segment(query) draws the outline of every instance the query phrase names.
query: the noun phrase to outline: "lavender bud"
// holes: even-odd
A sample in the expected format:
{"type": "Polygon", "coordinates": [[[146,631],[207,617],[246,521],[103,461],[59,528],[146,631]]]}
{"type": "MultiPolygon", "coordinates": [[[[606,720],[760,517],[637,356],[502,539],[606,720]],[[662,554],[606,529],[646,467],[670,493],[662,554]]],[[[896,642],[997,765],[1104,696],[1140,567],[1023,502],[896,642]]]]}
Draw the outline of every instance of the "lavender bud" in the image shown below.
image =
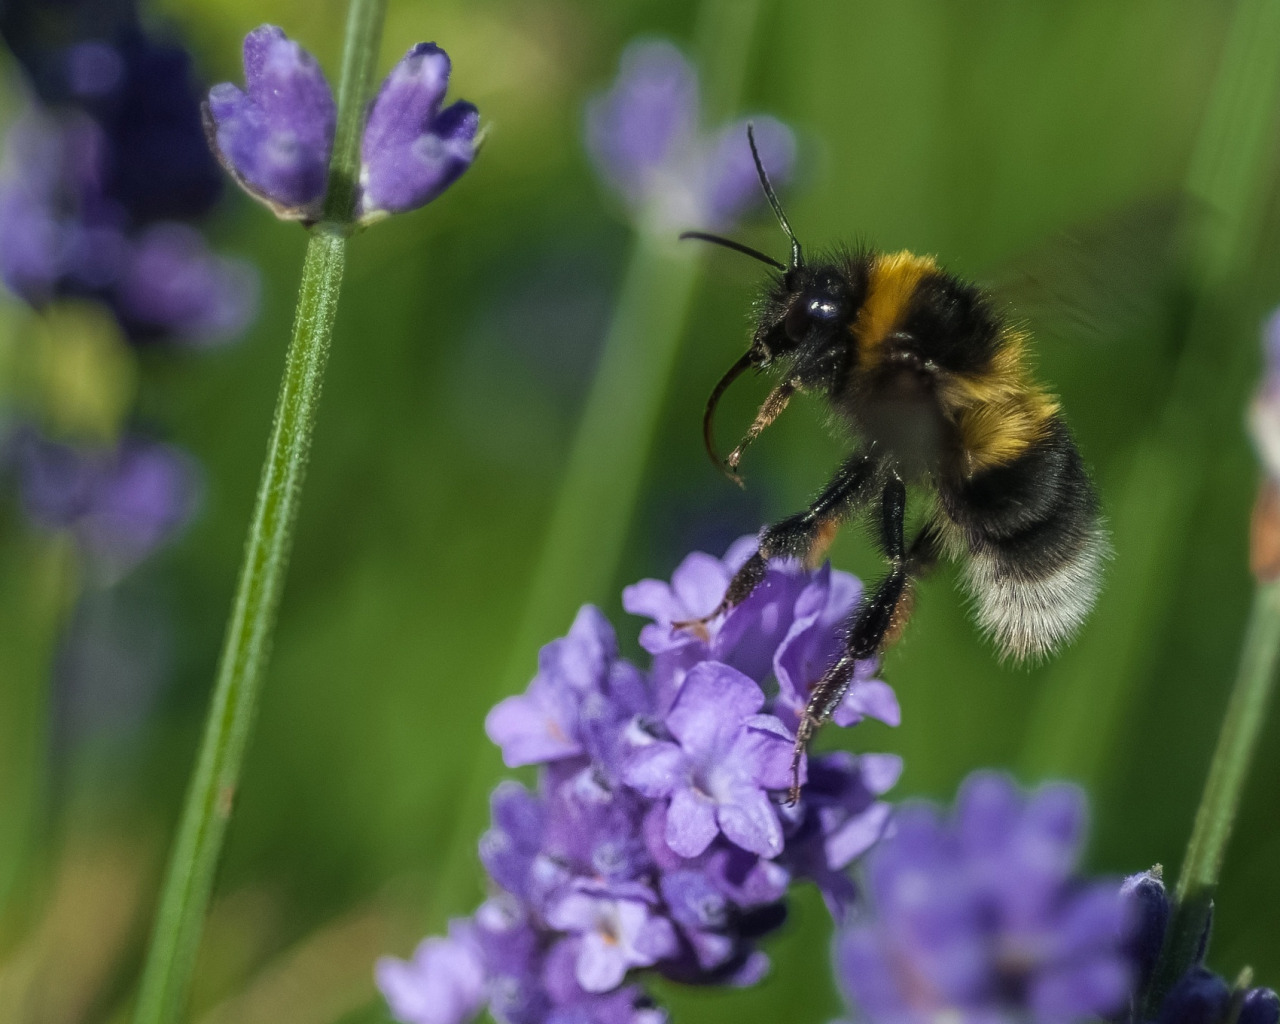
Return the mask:
{"type": "Polygon", "coordinates": [[[325,194],[328,167],[336,125],[336,108],[328,83],[314,58],[277,27],[265,24],[246,35],[243,51],[246,91],[226,82],[211,88],[205,107],[206,129],[219,160],[240,185],[284,219],[314,220],[319,217],[325,194]]]}
{"type": "Polygon", "coordinates": [[[461,100],[441,110],[452,67],[447,53],[433,43],[420,43],[412,48],[386,77],[371,108],[362,141],[361,192],[358,213],[365,222],[381,215],[412,210],[435,199],[470,166],[475,156],[479,114],[473,105],[461,100]]]}

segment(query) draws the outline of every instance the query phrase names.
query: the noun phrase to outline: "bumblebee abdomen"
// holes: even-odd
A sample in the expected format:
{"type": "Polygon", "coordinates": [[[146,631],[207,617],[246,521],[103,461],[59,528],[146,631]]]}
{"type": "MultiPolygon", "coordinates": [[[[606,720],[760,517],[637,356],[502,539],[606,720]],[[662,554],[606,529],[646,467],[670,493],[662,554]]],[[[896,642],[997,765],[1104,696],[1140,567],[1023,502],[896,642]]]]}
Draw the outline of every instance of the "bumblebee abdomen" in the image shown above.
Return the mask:
{"type": "Polygon", "coordinates": [[[1092,607],[1099,587],[1101,566],[1109,551],[1097,497],[1072,437],[1059,416],[1049,417],[1042,435],[1014,459],[966,478],[942,482],[938,492],[948,520],[952,547],[968,558],[963,579],[972,596],[978,621],[1004,652],[1018,658],[1037,657],[1057,648],[1072,637],[1092,607]]]}

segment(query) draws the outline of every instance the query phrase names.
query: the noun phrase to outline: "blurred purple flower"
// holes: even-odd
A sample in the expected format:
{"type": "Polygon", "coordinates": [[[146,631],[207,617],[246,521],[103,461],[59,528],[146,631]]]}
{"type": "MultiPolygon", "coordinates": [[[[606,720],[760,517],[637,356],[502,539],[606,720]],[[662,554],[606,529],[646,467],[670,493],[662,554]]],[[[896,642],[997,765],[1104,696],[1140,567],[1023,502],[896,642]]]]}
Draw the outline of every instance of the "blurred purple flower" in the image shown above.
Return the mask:
{"type": "MultiPolygon", "coordinates": [[[[894,784],[901,768],[897,757],[840,754],[814,759],[811,783],[795,807],[785,806],[795,711],[780,697],[771,700],[773,667],[791,642],[834,651],[840,617],[821,614],[858,592],[852,577],[789,566],[773,568],[755,596],[702,637],[672,638],[668,619],[684,613],[684,602],[718,601],[735,565],[755,542],[746,538],[724,559],[691,554],[670,584],[650,580],[627,590],[627,605],[666,620],[644,627],[645,646],[655,653],[648,673],[619,657],[615,632],[597,609],[582,608],[567,636],[544,647],[527,693],[501,701],[485,725],[509,765],[541,765],[536,792],[506,781],[491,796],[492,826],[481,839],[480,857],[498,891],[473,917],[485,975],[485,1000],[495,1019],[513,1024],[590,1021],[656,1024],[665,1018],[628,979],[641,970],[695,985],[753,985],[769,968],[758,942],[786,920],[786,890],[799,877],[817,883],[835,914],[845,914],[856,892],[843,870],[882,835],[889,813],[877,797],[894,784]]],[[[379,974],[393,1011],[406,1022],[418,1020],[402,1008],[425,1004],[443,983],[406,967],[379,974]]],[[[813,659],[792,659],[792,685],[806,691],[813,680],[799,677],[813,659]]]]}
{"type": "Polygon", "coordinates": [[[87,41],[67,49],[65,56],[70,101],[90,115],[101,127],[109,143],[110,158],[105,169],[105,189],[124,210],[132,224],[140,225],[160,220],[194,221],[208,213],[222,194],[222,176],[205,139],[200,114],[201,86],[193,79],[190,54],[178,43],[155,39],[134,27],[111,36],[113,42],[87,41]]]}
{"type": "Polygon", "coordinates": [[[931,1021],[943,1016],[958,1022],[1030,1021],[1063,1024],[1116,1013],[1126,1006],[1135,979],[1123,942],[1131,921],[1117,883],[1084,881],[1075,874],[1087,816],[1084,797],[1074,786],[1044,785],[1026,798],[1005,776],[978,772],[964,783],[949,821],[928,805],[907,806],[895,814],[895,831],[872,852],[867,870],[872,914],[847,928],[836,941],[836,972],[860,1020],[901,1022],[931,1021]]]}
{"type": "Polygon", "coordinates": [[[58,115],[33,110],[13,124],[6,141],[4,166],[0,173],[0,275],[11,290],[37,308],[64,296],[96,298],[110,307],[131,341],[157,340],[204,345],[236,336],[250,320],[256,303],[256,277],[248,266],[213,254],[195,228],[176,221],[158,221],[140,229],[134,228],[127,210],[109,190],[112,142],[96,121],[81,113],[58,115]]]}
{"type": "Polygon", "coordinates": [[[396,1018],[409,1024],[460,1024],[473,1018],[484,1003],[485,977],[481,953],[474,936],[474,928],[469,921],[452,921],[448,939],[428,938],[419,945],[409,962],[384,957],[376,966],[377,982],[396,1018]]]}
{"type": "MultiPolygon", "coordinates": [[[[621,57],[618,76],[609,90],[587,104],[585,144],[601,178],[625,200],[634,215],[652,219],[663,230],[690,226],[726,230],[763,198],[748,144],[745,119],[706,134],[699,129],[699,92],[696,71],[679,50],[664,40],[644,40],[631,43],[621,57]]],[[[753,118],[760,155],[776,186],[790,177],[795,157],[795,141],[790,129],[774,118],[759,116],[753,118]]]]}
{"type": "Polygon", "coordinates": [[[176,449],[133,434],[110,448],[81,447],[49,440],[28,429],[19,434],[12,443],[23,506],[29,518],[41,528],[71,532],[96,568],[112,577],[123,574],[178,532],[194,511],[197,478],[190,458],[176,449]]]}
{"type": "Polygon", "coordinates": [[[358,213],[365,221],[381,214],[404,212],[420,207],[437,197],[470,166],[475,156],[479,114],[474,105],[461,100],[441,110],[452,67],[448,55],[433,43],[420,43],[412,48],[386,77],[371,108],[362,140],[361,194],[358,213]]]}
{"type": "Polygon", "coordinates": [[[240,335],[251,320],[257,304],[257,276],[248,264],[222,258],[209,251],[201,234],[192,226],[166,221],[147,228],[133,240],[132,250],[115,288],[116,309],[129,334],[136,338],[179,336],[188,344],[204,344],[240,335]]]}
{"type": "Polygon", "coordinates": [[[328,83],[315,58],[276,26],[263,25],[247,34],[242,48],[246,91],[228,82],[212,87],[205,107],[211,145],[226,169],[245,190],[268,205],[280,218],[318,220],[325,193],[328,167],[336,125],[336,106],[328,83]]]}

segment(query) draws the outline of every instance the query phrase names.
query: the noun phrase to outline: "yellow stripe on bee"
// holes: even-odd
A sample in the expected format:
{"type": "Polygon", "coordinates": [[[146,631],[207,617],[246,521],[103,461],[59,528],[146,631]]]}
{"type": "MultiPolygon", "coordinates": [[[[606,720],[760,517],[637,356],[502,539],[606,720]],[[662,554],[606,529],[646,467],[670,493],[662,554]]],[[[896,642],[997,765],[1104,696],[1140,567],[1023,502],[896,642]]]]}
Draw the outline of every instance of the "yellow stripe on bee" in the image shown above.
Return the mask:
{"type": "Polygon", "coordinates": [[[956,375],[946,378],[940,391],[940,400],[959,429],[969,474],[1009,463],[1044,436],[1050,421],[1060,409],[1056,400],[1029,379],[1024,357],[1026,335],[1007,328],[1002,334],[1000,346],[990,368],[981,374],[956,375]]]}
{"type": "Polygon", "coordinates": [[[935,260],[928,256],[919,256],[905,250],[896,253],[876,255],[870,269],[866,297],[852,329],[858,347],[860,368],[864,370],[875,366],[884,341],[899,325],[911,299],[922,278],[938,269],[935,260]]]}

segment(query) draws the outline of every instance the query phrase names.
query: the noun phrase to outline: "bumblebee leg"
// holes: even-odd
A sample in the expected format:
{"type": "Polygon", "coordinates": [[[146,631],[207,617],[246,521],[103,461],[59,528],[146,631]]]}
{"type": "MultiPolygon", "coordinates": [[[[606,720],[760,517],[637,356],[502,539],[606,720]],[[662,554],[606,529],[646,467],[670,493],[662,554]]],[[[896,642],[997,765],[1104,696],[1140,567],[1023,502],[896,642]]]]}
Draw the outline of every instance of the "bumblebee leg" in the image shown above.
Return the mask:
{"type": "MultiPolygon", "coordinates": [[[[895,473],[884,487],[881,506],[881,539],[884,550],[891,563],[890,570],[854,613],[845,644],[845,650],[814,688],[798,728],[792,762],[792,784],[788,802],[795,804],[800,792],[799,772],[805,749],[809,740],[840,704],[852,681],[857,662],[877,654],[896,631],[903,603],[908,594],[909,568],[911,564],[904,542],[905,486],[895,473]]],[[[928,526],[912,546],[912,554],[929,555],[936,542],[928,539],[929,531],[928,526]]]]}
{"type": "Polygon", "coordinates": [[[865,500],[867,488],[877,469],[877,463],[871,456],[860,454],[851,457],[842,464],[821,493],[806,510],[769,527],[763,532],[759,548],[736,573],[729,584],[722,602],[712,612],[700,619],[673,623],[673,629],[700,627],[744,601],[764,578],[768,561],[776,557],[809,558],[817,547],[830,541],[836,526],[845,519],[865,500]]]}

